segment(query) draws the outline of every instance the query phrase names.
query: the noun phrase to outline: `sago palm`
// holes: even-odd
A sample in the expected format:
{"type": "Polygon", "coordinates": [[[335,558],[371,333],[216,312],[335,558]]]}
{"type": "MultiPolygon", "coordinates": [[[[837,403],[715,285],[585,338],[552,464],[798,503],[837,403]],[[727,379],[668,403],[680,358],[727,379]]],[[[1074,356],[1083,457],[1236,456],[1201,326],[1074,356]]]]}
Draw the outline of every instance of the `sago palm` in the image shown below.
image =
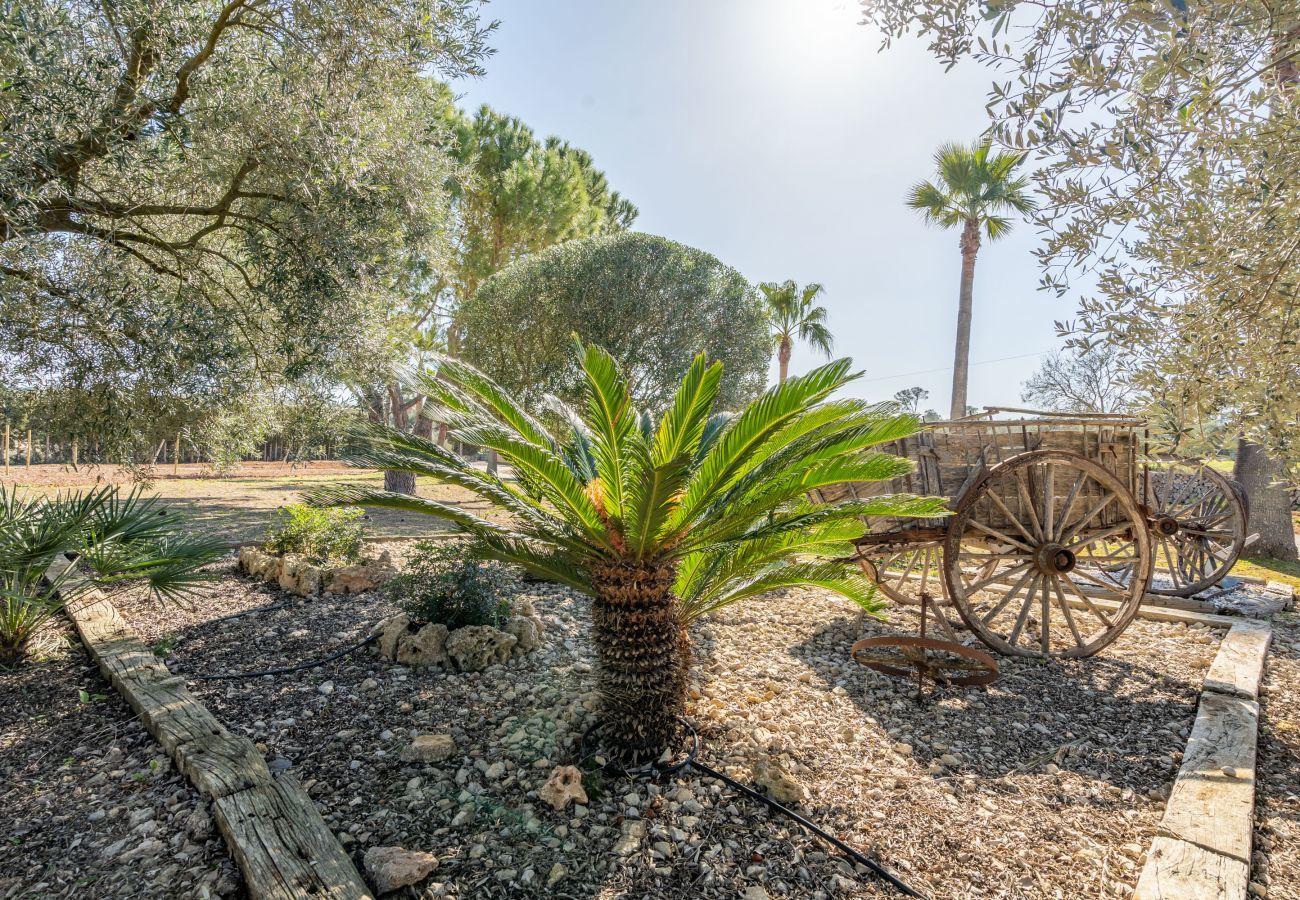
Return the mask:
{"type": "Polygon", "coordinates": [[[1029,179],[1014,173],[1024,158],[1022,154],[994,152],[988,143],[977,143],[968,147],[957,143],[944,144],[935,155],[936,181],[921,181],[911,189],[907,202],[910,207],[921,212],[927,223],[946,229],[961,228],[959,244],[962,260],[958,321],[955,347],[950,418],[958,418],[966,414],[967,391],[975,261],[981,245],[981,230],[991,242],[1008,234],[1014,225],[1008,213],[1028,214],[1036,206],[1028,191],[1029,179]]]}
{"type": "Polygon", "coordinates": [[[446,503],[349,485],[319,488],[307,495],[313,503],[370,505],[430,514],[471,535],[469,553],[511,564],[590,596],[602,704],[601,733],[611,750],[629,760],[655,757],[670,745],[685,703],[690,655],[686,627],[693,618],[744,599],[788,586],[811,585],[833,590],[871,611],[878,609],[871,584],[843,562],[868,515],[939,515],[940,500],[897,495],[832,504],[812,503],[807,492],[839,483],[887,480],[908,470],[907,461],[869,448],[913,432],[917,420],[855,399],[825,400],[853,378],[847,360],[836,361],[771,389],[733,416],[713,415],[722,369],[697,356],[670,405],[657,422],[633,408],[627,382],[605,350],[576,344],[586,399],[578,410],[551,403],[564,427],[555,435],[485,375],[462,363],[444,359],[422,385],[435,406],[428,413],[449,423],[457,439],[495,451],[512,466],[518,483],[502,481],[427,440],[378,425],[360,430],[349,461],[369,467],[404,470],[463,487],[509,514],[509,524],[497,524],[446,503]]]}
{"type": "Polygon", "coordinates": [[[145,498],[137,491],[121,497],[116,487],[105,487],[84,493],[32,498],[21,497],[16,490],[0,486],[0,667],[10,667],[22,662],[37,631],[75,598],[95,586],[142,580],[159,599],[179,600],[212,575],[199,570],[223,551],[219,542],[186,536],[179,516],[160,507],[156,498],[145,498]],[[46,572],[58,556],[68,553],[76,554],[84,565],[86,579],[71,569],[48,581],[46,572]]]}
{"type": "Polygon", "coordinates": [[[827,312],[824,307],[815,305],[815,301],[824,294],[822,284],[812,283],[800,289],[792,279],[782,283],[769,282],[758,285],[767,305],[779,362],[779,380],[782,384],[787,380],[789,363],[795,338],[802,340],[828,357],[832,354],[833,339],[826,325],[827,312]]]}

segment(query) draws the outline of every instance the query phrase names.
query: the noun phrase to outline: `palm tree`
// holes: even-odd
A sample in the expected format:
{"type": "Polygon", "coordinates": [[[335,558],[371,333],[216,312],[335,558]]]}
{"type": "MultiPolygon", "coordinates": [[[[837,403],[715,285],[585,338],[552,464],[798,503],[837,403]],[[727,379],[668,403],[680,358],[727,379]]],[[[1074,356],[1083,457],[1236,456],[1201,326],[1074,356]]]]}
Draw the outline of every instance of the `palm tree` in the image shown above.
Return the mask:
{"type": "Polygon", "coordinates": [[[837,484],[886,480],[911,469],[908,461],[869,448],[915,431],[917,421],[853,399],[824,401],[852,378],[849,360],[836,361],[770,389],[733,416],[712,414],[723,368],[698,355],[658,423],[633,408],[627,382],[608,352],[575,341],[586,398],[580,409],[549,403],[564,432],[553,434],[489,378],[459,361],[442,359],[434,376],[423,378],[423,389],[438,407],[432,414],[464,442],[495,450],[513,466],[517,486],[483,472],[433,442],[377,424],[357,430],[351,462],[370,467],[411,471],[465,488],[512,516],[509,524],[494,523],[450,504],[355,485],[325,486],[308,493],[309,502],[387,507],[432,515],[470,535],[468,554],[514,565],[592,597],[593,638],[600,664],[601,734],[611,751],[628,762],[655,758],[673,742],[685,704],[690,653],[686,627],[694,618],[747,598],[788,586],[811,585],[835,591],[870,611],[879,609],[872,585],[844,561],[864,529],[864,515],[941,515],[939,499],[889,495],[832,504],[812,502],[808,491],[837,484]]]}
{"type": "Polygon", "coordinates": [[[823,285],[812,283],[800,289],[792,279],[783,283],[769,282],[760,284],[759,288],[765,299],[773,326],[773,335],[778,355],[780,384],[787,380],[789,363],[795,338],[805,341],[828,357],[832,354],[833,339],[825,323],[827,314],[824,307],[814,305],[814,301],[825,293],[823,285]]]}
{"type": "Polygon", "coordinates": [[[969,147],[955,143],[944,144],[936,153],[937,182],[923,181],[911,188],[907,202],[911,208],[921,211],[926,222],[945,229],[961,228],[959,247],[963,257],[950,415],[954,420],[966,414],[974,267],[981,240],[981,229],[991,242],[1005,236],[1012,229],[1012,220],[1004,214],[1011,212],[1027,214],[1036,207],[1028,192],[1028,178],[1013,174],[1024,158],[1021,154],[993,152],[989,144],[977,142],[969,147]]]}
{"type": "Polygon", "coordinates": [[[138,490],[122,498],[115,487],[106,487],[85,493],[26,499],[0,485],[0,668],[14,667],[23,661],[38,630],[74,599],[95,586],[143,579],[157,599],[177,600],[197,589],[199,583],[214,576],[199,569],[224,551],[220,542],[182,536],[180,516],[159,507],[157,498],[144,498],[138,490]],[[83,579],[72,567],[47,581],[47,572],[57,556],[74,552],[89,576],[83,579]]]}

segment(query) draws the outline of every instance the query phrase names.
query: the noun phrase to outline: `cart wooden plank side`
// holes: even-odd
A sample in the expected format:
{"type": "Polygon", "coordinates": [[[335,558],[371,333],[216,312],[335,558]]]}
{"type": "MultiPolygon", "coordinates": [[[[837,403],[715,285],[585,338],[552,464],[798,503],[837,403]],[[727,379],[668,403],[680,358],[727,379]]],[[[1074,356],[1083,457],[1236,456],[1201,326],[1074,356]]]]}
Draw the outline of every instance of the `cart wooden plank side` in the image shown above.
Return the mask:
{"type": "Polygon", "coordinates": [[[963,419],[929,424],[916,434],[883,448],[913,461],[914,471],[890,482],[845,485],[815,495],[820,501],[902,492],[950,497],[951,516],[943,520],[880,518],[869,521],[867,534],[857,542],[857,562],[886,595],[901,603],[925,603],[951,641],[963,627],[1003,654],[1038,656],[1088,656],[1108,645],[1133,620],[1146,591],[1189,595],[1216,583],[1232,567],[1245,540],[1246,514],[1239,491],[1220,474],[1200,464],[1148,455],[1145,420],[1119,415],[1067,415],[995,408],[963,419]],[[1118,608],[1096,604],[1096,598],[1119,601],[1118,608]]]}

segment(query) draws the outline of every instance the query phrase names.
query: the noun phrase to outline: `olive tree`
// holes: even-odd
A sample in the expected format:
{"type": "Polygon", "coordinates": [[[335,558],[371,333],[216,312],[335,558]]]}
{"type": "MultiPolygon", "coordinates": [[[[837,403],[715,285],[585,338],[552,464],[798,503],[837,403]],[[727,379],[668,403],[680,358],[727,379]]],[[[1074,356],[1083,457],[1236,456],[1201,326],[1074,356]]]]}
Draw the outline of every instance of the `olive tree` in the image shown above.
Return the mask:
{"type": "Polygon", "coordinates": [[[429,75],[478,72],[490,26],[480,24],[473,0],[402,0],[381,4],[342,0],[249,0],[97,3],[84,0],[0,0],[0,269],[0,339],[13,366],[31,378],[165,385],[179,379],[233,396],[257,381],[339,366],[349,357],[373,355],[386,303],[410,257],[436,255],[449,210],[450,138],[438,118],[437,89],[429,75]]]}
{"type": "MultiPolygon", "coordinates": [[[[994,71],[989,103],[994,140],[1042,160],[1035,174],[1044,198],[1037,218],[1048,235],[1042,253],[1045,287],[1063,295],[1075,290],[1074,275],[1090,272],[1097,284],[1081,292],[1078,320],[1059,323],[1080,350],[1105,341],[1128,354],[1135,386],[1154,394],[1175,387],[1189,409],[1224,422],[1240,435],[1241,477],[1253,499],[1276,493],[1286,465],[1300,460],[1300,341],[1296,341],[1299,274],[1300,194],[1296,183],[1294,146],[1300,123],[1300,7],[1281,0],[1134,2],[1130,0],[1002,0],[861,0],[866,22],[882,29],[886,43],[906,33],[918,33],[949,66],[969,56],[994,71]]],[[[1259,542],[1293,558],[1296,552],[1282,502],[1252,502],[1252,529],[1269,536],[1259,542]]]]}
{"type": "Polygon", "coordinates": [[[662,409],[698,353],[703,352],[710,361],[721,361],[727,374],[719,393],[719,408],[734,409],[758,394],[764,386],[772,346],[763,302],[742,276],[708,253],[660,237],[639,233],[570,241],[526,257],[486,281],[463,308],[466,359],[511,390],[513,396],[534,404],[549,393],[568,401],[578,397],[580,374],[568,349],[571,334],[607,349],[625,374],[634,400],[643,408],[662,409]]]}

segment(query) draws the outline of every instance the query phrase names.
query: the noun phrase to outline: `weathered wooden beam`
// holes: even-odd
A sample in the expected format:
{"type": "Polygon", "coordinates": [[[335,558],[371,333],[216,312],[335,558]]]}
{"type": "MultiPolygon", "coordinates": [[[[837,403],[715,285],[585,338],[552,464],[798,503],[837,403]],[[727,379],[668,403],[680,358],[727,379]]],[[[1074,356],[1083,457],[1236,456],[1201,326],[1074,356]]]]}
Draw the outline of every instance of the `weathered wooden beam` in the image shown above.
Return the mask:
{"type": "Polygon", "coordinates": [[[1252,843],[1258,706],[1256,702],[1207,690],[1203,695],[1183,761],[1135,892],[1134,900],[1191,900],[1195,898],[1244,898],[1247,893],[1252,843]]]}
{"type": "Polygon", "coordinates": [[[1241,620],[1234,624],[1222,641],[1218,652],[1204,681],[1203,690],[1251,700],[1257,700],[1265,662],[1273,630],[1265,623],[1258,620],[1241,620]]]}
{"type": "MultiPolygon", "coordinates": [[[[325,900],[372,900],[372,893],[306,793],[291,777],[273,778],[261,754],[247,738],[228,731],[166,666],[139,640],[102,592],[71,575],[67,583],[76,584],[77,596],[65,606],[87,650],[103,674],[139,716],[143,724],[200,792],[214,801],[215,819],[230,851],[240,867],[250,896],[256,900],[289,900],[308,896],[325,900]]],[[[51,582],[62,577],[75,564],[61,557],[48,569],[51,582]]]]}

